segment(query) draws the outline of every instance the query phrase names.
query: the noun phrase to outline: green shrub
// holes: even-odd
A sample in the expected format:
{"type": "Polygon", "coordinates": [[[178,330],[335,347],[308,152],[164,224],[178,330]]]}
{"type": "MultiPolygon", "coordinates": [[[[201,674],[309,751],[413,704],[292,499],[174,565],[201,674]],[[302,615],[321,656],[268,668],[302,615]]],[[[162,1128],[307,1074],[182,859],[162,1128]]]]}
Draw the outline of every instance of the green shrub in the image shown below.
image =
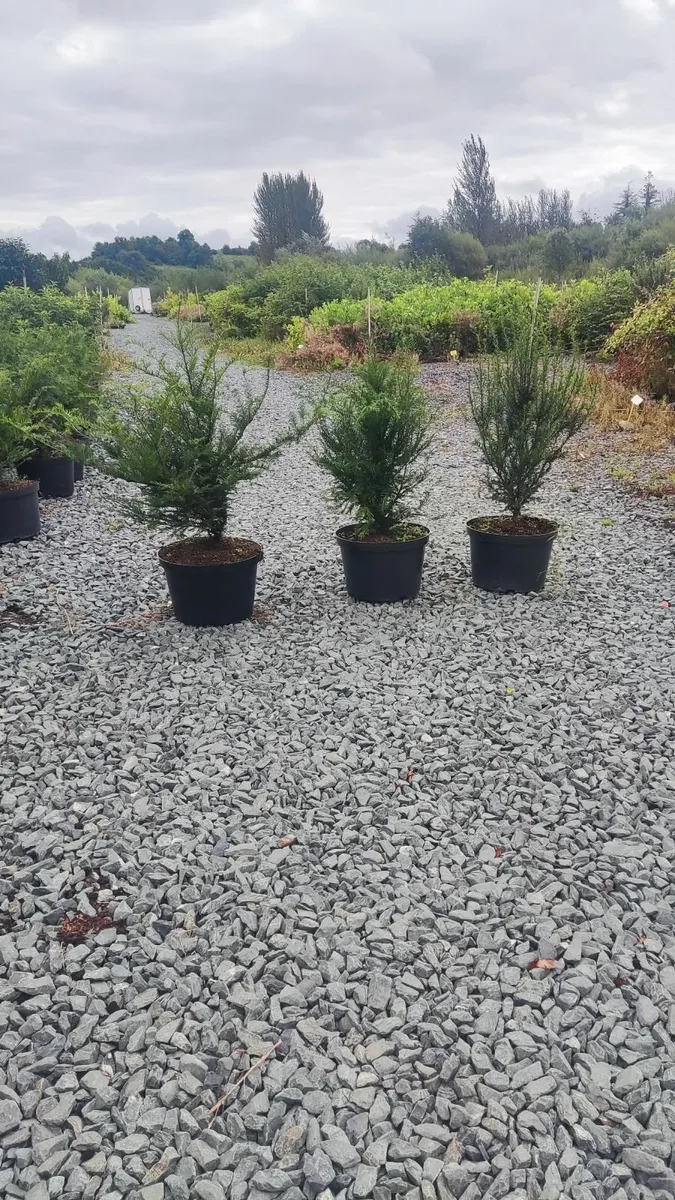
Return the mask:
{"type": "Polygon", "coordinates": [[[645,299],[658,290],[675,280],[675,247],[656,259],[645,259],[638,262],[632,272],[637,291],[641,299],[645,299]]]}
{"type": "Polygon", "coordinates": [[[561,292],[554,306],[551,318],[552,328],[561,334],[566,344],[581,351],[598,350],[612,331],[633,309],[637,296],[636,285],[630,273],[626,270],[589,279],[580,280],[561,292]]]}
{"type": "MultiPolygon", "coordinates": [[[[105,374],[100,342],[94,330],[88,326],[47,324],[31,326],[19,323],[18,327],[8,329],[0,324],[0,365],[16,391],[32,398],[31,406],[39,410],[45,428],[51,429],[54,422],[46,421],[46,411],[72,414],[72,429],[84,432],[91,428],[99,412],[101,385],[105,374]]],[[[62,417],[54,423],[58,429],[70,429],[69,423],[62,417]]]]}
{"type": "Polygon", "coordinates": [[[223,339],[252,337],[260,330],[260,305],[251,301],[247,303],[242,286],[234,284],[225,289],[206,296],[204,302],[206,314],[215,335],[223,339]]]}
{"type": "Polygon", "coordinates": [[[103,296],[103,317],[104,323],[107,328],[121,328],[134,320],[127,307],[121,303],[115,296],[103,296]]]}
{"type": "Polygon", "coordinates": [[[372,295],[387,301],[415,284],[428,279],[436,282],[449,274],[442,267],[390,265],[386,263],[354,263],[343,256],[339,258],[290,255],[280,261],[259,269],[256,274],[209,296],[206,302],[214,332],[225,338],[236,336],[249,337],[261,334],[272,340],[283,338],[289,324],[297,317],[306,318],[316,308],[341,299],[365,301],[369,288],[372,295]]]}
{"type": "Polygon", "coordinates": [[[481,278],[487,265],[487,255],[481,243],[469,233],[459,233],[452,230],[441,221],[430,216],[418,216],[410,227],[405,248],[406,254],[410,262],[417,263],[430,260],[439,262],[451,275],[461,278],[477,279],[481,278]]]}
{"type": "Polygon", "coordinates": [[[3,368],[0,372],[0,483],[5,479],[14,475],[17,464],[33,455],[38,447],[34,427],[34,422],[29,413],[29,406],[34,399],[34,393],[28,380],[18,381],[12,378],[12,374],[3,368]]]}
{"type": "MultiPolygon", "coordinates": [[[[486,348],[505,345],[508,339],[531,314],[534,290],[531,286],[511,280],[496,284],[492,281],[475,282],[458,279],[439,287],[420,285],[396,295],[388,301],[377,298],[371,301],[371,326],[375,342],[382,351],[391,353],[398,349],[410,350],[423,359],[444,359],[454,352],[472,352],[479,346],[486,348]]],[[[367,324],[367,305],[362,301],[341,300],[325,305],[309,314],[312,328],[326,331],[334,326],[352,325],[363,333],[367,324]]],[[[546,321],[556,295],[555,289],[542,287],[539,305],[539,320],[546,321]]],[[[300,330],[294,325],[290,337],[297,338],[300,330]]]]}
{"type": "Polygon", "coordinates": [[[620,324],[607,341],[604,348],[606,354],[617,355],[616,377],[630,387],[643,389],[655,397],[675,398],[675,281],[658,290],[649,300],[637,307],[630,317],[620,324]]]}
{"type": "Polygon", "coordinates": [[[371,357],[354,370],[352,378],[332,396],[318,426],[321,445],[314,457],[317,464],[332,477],[332,498],[337,507],[351,512],[368,533],[390,534],[413,514],[409,503],[428,475],[425,456],[431,445],[431,418],[423,390],[416,385],[414,366],[383,362],[371,357]]]}
{"type": "MultiPolygon", "coordinates": [[[[83,434],[91,431],[92,426],[83,420],[80,414],[49,399],[49,379],[45,375],[46,389],[44,401],[37,395],[34,404],[27,410],[31,422],[33,443],[37,454],[43,457],[73,457],[73,442],[83,434]]],[[[41,368],[39,364],[33,364],[26,370],[29,377],[34,373],[32,381],[39,384],[41,368]]]]}
{"type": "Polygon", "coordinates": [[[48,287],[37,293],[17,287],[7,287],[0,294],[0,331],[10,331],[26,327],[38,327],[62,325],[78,325],[93,329],[100,326],[100,306],[98,296],[85,296],[83,292],[71,297],[53,287],[48,287]]]}
{"type": "Polygon", "coordinates": [[[100,288],[104,296],[110,295],[118,298],[126,304],[129,290],[135,286],[131,277],[124,277],[105,270],[104,268],[86,267],[79,267],[70,278],[67,285],[67,292],[71,295],[77,295],[86,289],[90,293],[97,293],[100,288]]]}

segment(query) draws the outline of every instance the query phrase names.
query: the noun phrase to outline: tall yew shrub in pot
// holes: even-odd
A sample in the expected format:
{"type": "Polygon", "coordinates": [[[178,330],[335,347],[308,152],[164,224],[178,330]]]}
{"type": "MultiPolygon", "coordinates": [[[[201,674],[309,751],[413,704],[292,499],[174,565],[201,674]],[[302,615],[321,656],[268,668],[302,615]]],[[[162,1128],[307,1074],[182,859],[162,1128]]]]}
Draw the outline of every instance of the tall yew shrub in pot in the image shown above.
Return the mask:
{"type": "Polygon", "coordinates": [[[118,476],[140,485],[142,495],[125,506],[132,516],[150,527],[172,530],[181,539],[162,546],[159,553],[177,620],[189,625],[226,625],[247,619],[253,611],[257,566],[264,554],[259,544],[246,538],[225,536],[233,495],[242,481],[255,479],[276,459],[285,445],[299,440],[312,420],[301,410],[277,437],[260,443],[248,438],[249,428],[265,402],[270,376],[259,395],[228,389],[225,376],[232,364],[219,365],[217,343],[204,344],[196,327],[178,322],[173,339],[173,356],[163,358],[148,374],[154,375],[154,385],[131,394],[126,407],[120,409],[105,441],[107,468],[118,476]]]}
{"type": "Polygon", "coordinates": [[[589,407],[580,397],[584,374],[582,363],[566,358],[562,349],[552,344],[537,320],[536,302],[531,325],[524,325],[513,334],[505,351],[479,360],[470,388],[469,402],[486,471],[485,481],[491,498],[508,510],[506,514],[477,517],[468,522],[474,585],[489,591],[537,592],[543,590],[557,525],[554,521],[524,513],[539,491],[554,462],[562,457],[568,441],[581,430],[589,415],[589,407]]]}
{"type": "Polygon", "coordinates": [[[355,369],[348,381],[331,397],[318,422],[320,445],[314,459],[332,478],[332,498],[337,507],[351,512],[356,521],[337,530],[348,594],[358,601],[390,602],[415,598],[420,590],[424,554],[430,530],[414,522],[411,501],[427,476],[426,456],[432,441],[431,418],[423,390],[417,385],[413,365],[382,362],[371,356],[355,369]]]}

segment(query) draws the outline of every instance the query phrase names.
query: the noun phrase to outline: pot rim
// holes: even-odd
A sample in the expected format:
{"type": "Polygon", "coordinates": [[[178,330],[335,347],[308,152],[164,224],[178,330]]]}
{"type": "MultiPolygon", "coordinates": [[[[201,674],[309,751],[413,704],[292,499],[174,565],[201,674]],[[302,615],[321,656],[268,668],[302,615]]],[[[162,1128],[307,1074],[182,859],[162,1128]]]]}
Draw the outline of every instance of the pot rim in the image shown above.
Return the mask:
{"type": "Polygon", "coordinates": [[[386,541],[370,542],[348,536],[347,531],[357,529],[359,524],[353,522],[338,528],[335,534],[336,540],[341,544],[347,544],[361,548],[365,551],[369,550],[378,552],[393,551],[402,548],[407,548],[421,544],[427,545],[430,535],[430,530],[420,523],[419,528],[426,531],[415,538],[386,541]]]}
{"type": "Polygon", "coordinates": [[[558,523],[548,518],[536,518],[544,522],[548,523],[549,529],[531,533],[514,533],[507,531],[478,529],[474,523],[488,519],[495,519],[493,515],[489,517],[476,517],[469,519],[466,523],[467,532],[488,539],[527,543],[554,539],[559,531],[558,523]]]}
{"type": "Polygon", "coordinates": [[[53,455],[45,453],[38,453],[23,461],[34,464],[39,463],[57,464],[61,465],[75,462],[74,458],[70,455],[53,455]]]}
{"type": "Polygon", "coordinates": [[[21,478],[14,481],[0,481],[0,499],[7,498],[14,496],[32,492],[33,491],[37,492],[39,485],[39,481],[21,478]],[[10,487],[2,486],[8,482],[21,485],[10,487]]]}
{"type": "Polygon", "coordinates": [[[233,562],[193,563],[178,562],[173,559],[164,558],[164,551],[172,547],[186,543],[195,539],[181,539],[175,542],[168,543],[158,549],[158,558],[162,566],[174,567],[179,569],[197,571],[212,571],[216,569],[225,569],[234,568],[249,563],[262,561],[264,555],[263,548],[256,542],[251,543],[257,547],[256,552],[245,558],[239,559],[233,562]]]}

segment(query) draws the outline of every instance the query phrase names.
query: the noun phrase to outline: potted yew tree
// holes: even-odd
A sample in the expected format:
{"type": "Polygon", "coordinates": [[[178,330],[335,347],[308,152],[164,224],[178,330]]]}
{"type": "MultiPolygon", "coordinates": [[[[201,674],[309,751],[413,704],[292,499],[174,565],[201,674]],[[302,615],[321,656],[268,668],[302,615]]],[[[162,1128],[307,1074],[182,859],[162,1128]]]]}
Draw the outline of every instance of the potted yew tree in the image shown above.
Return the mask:
{"type": "Polygon", "coordinates": [[[234,624],[250,617],[254,606],[257,566],[264,554],[261,545],[246,538],[224,536],[233,496],[240,482],[257,478],[278,456],[285,445],[299,440],[313,419],[300,410],[277,437],[260,443],[246,437],[266,398],[270,377],[257,395],[227,387],[225,377],[232,364],[219,365],[217,342],[205,343],[196,327],[178,321],[172,341],[173,354],[144,369],[153,379],[153,386],[128,393],[126,404],[121,406],[104,439],[107,468],[120,477],[140,485],[141,496],[125,505],[131,516],[151,527],[169,529],[180,538],[161,547],[158,556],[166,576],[175,616],[184,624],[196,626],[234,624]]]}
{"type": "Polygon", "coordinates": [[[315,462],[332,477],[331,497],[337,508],[351,512],[355,520],[337,530],[348,594],[356,600],[371,602],[392,602],[414,598],[419,594],[428,529],[415,521],[410,502],[427,477],[426,456],[432,441],[432,421],[424,392],[416,383],[415,368],[410,363],[384,362],[371,356],[355,369],[349,379],[330,398],[317,422],[321,446],[314,456],[315,462]]]}
{"type": "Polygon", "coordinates": [[[46,497],[66,497],[73,494],[75,480],[81,477],[81,464],[86,452],[86,440],[96,423],[100,405],[100,387],[103,375],[103,362],[100,348],[93,331],[74,325],[55,324],[4,332],[0,340],[0,353],[16,389],[23,392],[31,409],[37,436],[33,456],[22,464],[21,472],[39,483],[40,493],[46,497]]]}
{"type": "Polygon", "coordinates": [[[37,482],[21,478],[17,475],[17,465],[34,451],[35,446],[33,426],[23,396],[15,388],[6,372],[0,374],[0,544],[31,538],[39,534],[40,524],[37,482]]]}
{"type": "Polygon", "coordinates": [[[543,589],[557,526],[554,521],[524,512],[536,496],[554,462],[562,457],[568,441],[581,430],[589,415],[589,405],[580,398],[585,374],[581,362],[567,358],[561,348],[553,344],[537,320],[536,299],[532,321],[515,332],[505,351],[480,359],[470,385],[469,402],[486,471],[485,481],[491,498],[506,508],[506,513],[475,518],[468,522],[473,583],[488,591],[538,592],[543,589]]]}
{"type": "Polygon", "coordinates": [[[20,464],[19,471],[26,478],[37,482],[41,496],[45,498],[66,498],[73,495],[75,479],[74,459],[72,454],[73,438],[81,426],[80,420],[68,409],[58,402],[51,403],[44,399],[39,399],[29,410],[33,426],[34,454],[20,464]]]}

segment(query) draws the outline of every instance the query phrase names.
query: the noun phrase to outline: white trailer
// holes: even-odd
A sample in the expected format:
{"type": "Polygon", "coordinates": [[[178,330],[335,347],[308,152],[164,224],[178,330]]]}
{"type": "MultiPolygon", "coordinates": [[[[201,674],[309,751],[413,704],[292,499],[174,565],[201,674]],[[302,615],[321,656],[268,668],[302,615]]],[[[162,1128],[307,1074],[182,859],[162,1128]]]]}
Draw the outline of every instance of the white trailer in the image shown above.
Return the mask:
{"type": "Polygon", "coordinates": [[[129,311],[133,314],[152,314],[153,310],[150,289],[146,287],[137,287],[129,290],[128,295],[128,305],[129,311]]]}

